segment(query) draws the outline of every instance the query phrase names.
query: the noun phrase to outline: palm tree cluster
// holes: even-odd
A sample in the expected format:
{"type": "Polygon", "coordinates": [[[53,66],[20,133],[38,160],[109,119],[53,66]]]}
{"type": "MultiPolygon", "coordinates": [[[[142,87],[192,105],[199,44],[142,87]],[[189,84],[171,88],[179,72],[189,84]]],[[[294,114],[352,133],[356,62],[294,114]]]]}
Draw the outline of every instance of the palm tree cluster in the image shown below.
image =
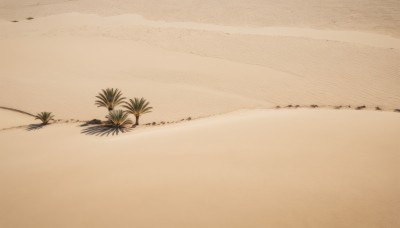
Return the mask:
{"type": "Polygon", "coordinates": [[[150,103],[143,98],[139,98],[129,99],[130,100],[125,102],[126,98],[122,96],[122,92],[118,89],[111,88],[107,88],[102,90],[99,94],[95,103],[99,107],[104,107],[108,109],[109,113],[107,117],[108,119],[108,124],[118,128],[122,128],[134,123],[129,118],[129,114],[134,115],[136,120],[134,126],[139,125],[139,119],[141,115],[148,113],[152,111],[153,107],[150,106],[150,103]],[[119,105],[123,105],[121,106],[127,110],[120,110],[122,109],[114,110],[119,105]]]}

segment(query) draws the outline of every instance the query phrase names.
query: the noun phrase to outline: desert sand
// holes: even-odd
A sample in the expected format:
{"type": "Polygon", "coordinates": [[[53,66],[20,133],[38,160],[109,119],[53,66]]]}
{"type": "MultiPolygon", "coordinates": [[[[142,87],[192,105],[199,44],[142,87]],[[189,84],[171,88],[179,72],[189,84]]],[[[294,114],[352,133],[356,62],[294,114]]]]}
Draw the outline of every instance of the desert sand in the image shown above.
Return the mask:
{"type": "Polygon", "coordinates": [[[396,1],[295,0],[283,1],[267,0],[194,1],[172,0],[160,1],[112,0],[1,0],[0,8],[0,106],[24,111],[33,114],[43,111],[53,111],[57,121],[43,128],[32,116],[0,108],[0,227],[283,227],[400,227],[400,141],[400,114],[392,111],[400,108],[400,4],[396,1]],[[81,126],[83,122],[95,118],[105,120],[107,109],[95,107],[95,97],[101,90],[108,87],[119,88],[127,98],[145,97],[155,109],[141,118],[142,125],[119,134],[101,132],[90,126],[81,126]],[[274,108],[298,104],[300,108],[274,108]],[[353,110],[365,104],[366,110],[353,110]],[[158,126],[146,126],[155,121],[158,126]],[[319,105],[314,110],[309,105],[319,105]]]}

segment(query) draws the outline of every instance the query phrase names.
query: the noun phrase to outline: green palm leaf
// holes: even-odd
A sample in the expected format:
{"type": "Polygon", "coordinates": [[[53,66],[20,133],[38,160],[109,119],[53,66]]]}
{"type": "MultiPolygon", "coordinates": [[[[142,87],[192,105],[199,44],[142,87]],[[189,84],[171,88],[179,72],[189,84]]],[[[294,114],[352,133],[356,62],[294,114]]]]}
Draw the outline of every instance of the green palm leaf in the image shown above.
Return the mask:
{"type": "Polygon", "coordinates": [[[47,123],[48,125],[49,121],[54,120],[54,114],[53,116],[51,112],[40,112],[42,113],[38,113],[35,117],[35,119],[38,119],[42,121],[42,124],[46,125],[47,123]]]}
{"type": "Polygon", "coordinates": [[[125,127],[125,126],[133,123],[132,120],[129,119],[129,114],[126,112],[122,110],[112,110],[114,111],[110,111],[109,115],[107,116],[108,120],[108,124],[118,128],[125,127]]]}
{"type": "Polygon", "coordinates": [[[124,102],[125,106],[124,104],[123,107],[126,108],[128,113],[132,114],[136,117],[136,121],[135,125],[139,125],[139,117],[144,114],[149,113],[152,111],[153,107],[149,106],[151,104],[143,98],[134,98],[133,100],[131,99],[130,98],[129,102],[124,102]]]}
{"type": "Polygon", "coordinates": [[[95,97],[98,99],[95,103],[98,107],[104,107],[108,108],[109,111],[111,111],[117,106],[123,103],[126,98],[124,97],[122,97],[122,92],[118,89],[110,88],[106,88],[108,89],[103,89],[101,93],[100,92],[98,96],[95,97]]]}

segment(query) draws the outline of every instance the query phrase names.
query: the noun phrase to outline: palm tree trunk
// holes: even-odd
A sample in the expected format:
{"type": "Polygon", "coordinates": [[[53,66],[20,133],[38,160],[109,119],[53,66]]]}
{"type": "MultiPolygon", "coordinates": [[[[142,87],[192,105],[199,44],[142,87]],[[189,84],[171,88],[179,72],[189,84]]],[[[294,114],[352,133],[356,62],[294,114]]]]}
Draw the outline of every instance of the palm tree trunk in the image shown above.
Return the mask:
{"type": "Polygon", "coordinates": [[[139,125],[139,116],[135,116],[136,120],[135,125],[139,125]]]}

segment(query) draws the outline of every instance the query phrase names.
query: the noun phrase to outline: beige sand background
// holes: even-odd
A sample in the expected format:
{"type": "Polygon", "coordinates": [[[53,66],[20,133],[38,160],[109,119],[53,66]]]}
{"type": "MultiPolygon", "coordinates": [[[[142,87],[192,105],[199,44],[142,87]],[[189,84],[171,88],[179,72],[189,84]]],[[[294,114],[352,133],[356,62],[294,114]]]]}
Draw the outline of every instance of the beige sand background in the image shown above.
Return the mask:
{"type": "Polygon", "coordinates": [[[400,157],[400,115],[392,111],[400,106],[400,4],[397,0],[371,1],[353,0],[349,1],[293,0],[284,1],[238,0],[204,1],[70,0],[1,0],[0,8],[0,106],[14,108],[33,113],[50,110],[63,122],[39,129],[30,128],[25,125],[38,122],[29,116],[7,110],[0,110],[0,129],[24,126],[0,131],[0,227],[323,227],[400,227],[399,167],[400,157]],[[197,120],[155,127],[140,127],[119,136],[88,135],[76,120],[104,119],[105,109],[94,106],[95,95],[105,87],[119,87],[127,97],[145,96],[155,108],[153,113],[143,116],[142,123],[175,121],[190,117],[197,120]],[[290,104],[305,106],[316,104],[325,109],[269,110],[277,105],[286,106],[290,104]],[[331,110],[337,105],[367,106],[367,111],[331,110]],[[377,105],[385,111],[373,111],[377,105]]]}
{"type": "Polygon", "coordinates": [[[65,124],[50,126],[35,132],[20,130],[0,132],[2,148],[0,165],[1,195],[1,227],[229,227],[396,227],[399,223],[399,151],[400,115],[393,113],[315,110],[275,110],[243,112],[190,122],[168,127],[159,127],[151,130],[137,131],[115,137],[94,137],[78,135],[76,126],[65,124]],[[17,138],[24,143],[9,144],[17,138]]]}

